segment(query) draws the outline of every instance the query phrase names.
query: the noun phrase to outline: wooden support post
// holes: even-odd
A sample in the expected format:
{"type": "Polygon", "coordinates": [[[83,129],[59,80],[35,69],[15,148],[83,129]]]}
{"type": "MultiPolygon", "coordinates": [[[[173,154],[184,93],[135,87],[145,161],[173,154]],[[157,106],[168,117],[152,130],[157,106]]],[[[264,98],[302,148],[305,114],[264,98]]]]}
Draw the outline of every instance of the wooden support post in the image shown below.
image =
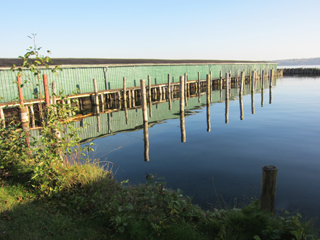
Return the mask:
{"type": "Polygon", "coordinates": [[[121,101],[121,94],[119,90],[117,93],[117,100],[120,101],[121,101]]]}
{"type": "Polygon", "coordinates": [[[188,77],[186,72],[184,75],[184,86],[183,84],[184,91],[185,105],[186,106],[188,106],[188,94],[187,81],[188,77]]]}
{"type": "Polygon", "coordinates": [[[207,73],[207,84],[208,88],[207,86],[206,97],[206,102],[207,118],[207,132],[210,132],[211,131],[210,116],[210,102],[211,102],[210,98],[211,92],[210,85],[211,77],[209,73],[209,75],[207,73]]]}
{"type": "Polygon", "coordinates": [[[212,100],[212,71],[210,71],[209,79],[209,83],[211,84],[209,84],[210,88],[210,103],[212,100]]]}
{"type": "Polygon", "coordinates": [[[225,92],[225,123],[228,124],[229,122],[229,75],[230,74],[226,73],[225,81],[226,85],[225,92]]]}
{"type": "Polygon", "coordinates": [[[160,102],[162,99],[162,88],[163,87],[159,86],[159,92],[160,102]]]}
{"type": "Polygon", "coordinates": [[[146,92],[145,85],[145,81],[146,80],[142,79],[140,81],[141,90],[142,108],[143,117],[144,133],[144,157],[145,161],[149,161],[149,145],[148,126],[148,122],[147,107],[146,92]]]}
{"type": "Polygon", "coordinates": [[[72,116],[71,105],[71,101],[68,97],[67,99],[67,104],[69,109],[68,114],[70,118],[72,116]]]}
{"type": "Polygon", "coordinates": [[[201,81],[200,72],[198,72],[198,101],[200,104],[201,100],[201,81]]]}
{"type": "Polygon", "coordinates": [[[6,127],[5,122],[5,116],[3,111],[3,107],[0,107],[0,127],[5,128],[6,127]]]}
{"type": "Polygon", "coordinates": [[[94,98],[93,103],[95,105],[99,105],[98,91],[97,87],[97,83],[96,79],[93,79],[94,89],[94,91],[93,100],[94,98]]]}
{"type": "Polygon", "coordinates": [[[261,107],[265,106],[264,105],[264,70],[262,70],[261,73],[261,107]]]}
{"type": "Polygon", "coordinates": [[[223,82],[222,75],[222,71],[220,71],[220,90],[222,90],[223,82]]]}
{"type": "Polygon", "coordinates": [[[34,110],[33,105],[30,105],[29,107],[29,111],[31,123],[31,127],[34,128],[35,126],[35,121],[34,110]]]}
{"type": "Polygon", "coordinates": [[[47,75],[45,74],[43,74],[43,82],[44,86],[45,96],[46,107],[49,107],[50,105],[50,100],[49,91],[48,84],[47,75]]]}
{"type": "Polygon", "coordinates": [[[270,72],[270,76],[269,91],[269,104],[272,104],[272,88],[273,74],[273,69],[271,69],[270,72]]]}
{"type": "Polygon", "coordinates": [[[126,77],[123,77],[123,99],[126,103],[127,98],[127,94],[126,91],[127,93],[126,86],[126,77]]]}
{"type": "Polygon", "coordinates": [[[276,190],[277,176],[278,168],[274,166],[270,165],[266,166],[262,166],[262,180],[261,191],[260,204],[261,210],[269,212],[274,213],[275,199],[276,190]]]}
{"type": "Polygon", "coordinates": [[[180,120],[181,138],[181,142],[186,142],[185,124],[184,107],[185,103],[184,96],[185,98],[184,83],[184,76],[180,76],[180,120]]]}
{"type": "Polygon", "coordinates": [[[171,90],[171,74],[168,74],[168,86],[167,87],[168,91],[166,92],[168,92],[168,96],[170,96],[171,90]]]}
{"type": "Polygon", "coordinates": [[[104,98],[104,94],[102,94],[104,93],[100,94],[101,98],[102,112],[104,112],[104,101],[105,103],[104,98]]]}
{"type": "Polygon", "coordinates": [[[151,77],[152,76],[148,75],[148,96],[150,100],[151,94],[151,77]]]}
{"type": "Polygon", "coordinates": [[[21,79],[18,75],[17,77],[18,87],[18,92],[20,101],[19,103],[21,106],[22,107],[24,106],[23,95],[21,85],[21,79]]]}
{"type": "Polygon", "coordinates": [[[240,120],[243,120],[244,118],[243,103],[243,93],[245,78],[245,72],[241,72],[240,81],[240,91],[239,95],[240,107],[240,120]]]}

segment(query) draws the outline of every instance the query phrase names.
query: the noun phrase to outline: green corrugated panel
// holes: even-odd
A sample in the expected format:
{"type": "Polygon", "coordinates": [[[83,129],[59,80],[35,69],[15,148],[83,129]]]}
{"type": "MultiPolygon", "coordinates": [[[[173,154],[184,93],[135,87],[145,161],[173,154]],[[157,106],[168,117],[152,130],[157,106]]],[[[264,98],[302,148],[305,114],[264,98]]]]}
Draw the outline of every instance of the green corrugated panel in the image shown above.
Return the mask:
{"type": "MultiPolygon", "coordinates": [[[[241,71],[246,70],[247,76],[253,70],[257,70],[260,74],[261,68],[269,72],[272,68],[276,69],[278,64],[229,64],[213,65],[157,65],[135,66],[112,66],[107,68],[107,77],[108,89],[123,89],[123,77],[126,77],[127,87],[135,87],[140,86],[140,79],[147,79],[150,74],[152,84],[166,84],[168,74],[171,73],[171,81],[175,83],[179,82],[179,77],[187,73],[188,75],[188,80],[197,80],[199,71],[201,75],[201,79],[205,79],[207,74],[212,71],[212,78],[219,78],[221,70],[224,78],[226,72],[231,71],[233,76],[237,76],[237,69],[241,71]]],[[[42,73],[47,74],[50,94],[51,94],[51,85],[52,81],[56,81],[57,93],[63,90],[63,94],[68,95],[76,92],[78,87],[81,93],[90,93],[94,91],[93,83],[93,79],[96,78],[99,91],[106,89],[105,71],[106,67],[78,68],[74,68],[64,68],[57,76],[50,72],[50,69],[42,69],[42,73]]],[[[1,82],[0,91],[0,96],[4,98],[1,102],[6,102],[15,101],[18,95],[17,86],[13,83],[16,79],[16,73],[9,70],[0,70],[0,78],[1,82]]],[[[38,81],[36,77],[31,74],[29,70],[23,70],[22,82],[28,81],[23,90],[25,100],[37,98],[39,92],[38,81]]],[[[40,84],[41,86],[41,93],[43,96],[43,82],[41,78],[40,84]]]]}

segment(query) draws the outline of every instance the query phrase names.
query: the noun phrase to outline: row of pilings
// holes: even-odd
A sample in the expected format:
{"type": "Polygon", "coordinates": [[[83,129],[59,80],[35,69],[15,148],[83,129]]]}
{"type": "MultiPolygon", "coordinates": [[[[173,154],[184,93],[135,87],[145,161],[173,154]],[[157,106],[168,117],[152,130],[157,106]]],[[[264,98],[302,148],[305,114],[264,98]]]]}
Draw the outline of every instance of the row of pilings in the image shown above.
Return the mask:
{"type": "MultiPolygon", "coordinates": [[[[2,127],[6,127],[13,119],[17,123],[21,123],[21,127],[29,126],[31,129],[40,126],[42,113],[50,104],[60,103],[77,106],[80,111],[86,109],[90,110],[94,106],[101,106],[101,113],[108,109],[121,108],[121,102],[126,102],[128,108],[135,107],[136,101],[141,100],[141,90],[140,86],[126,88],[126,78],[123,76],[123,89],[118,89],[101,91],[97,91],[97,84],[95,79],[93,79],[94,92],[67,96],[63,99],[57,96],[55,82],[52,82],[51,86],[48,85],[47,77],[44,73],[43,80],[45,88],[44,99],[35,99],[31,101],[24,101],[21,86],[21,81],[19,77],[17,77],[19,97],[19,102],[13,103],[3,103],[0,107],[0,120],[2,127]],[[49,96],[49,87],[51,87],[53,95],[49,96]]],[[[180,90],[180,82],[172,82],[171,75],[168,73],[168,83],[151,85],[149,75],[146,84],[148,100],[157,99],[168,99],[168,96],[180,90]]],[[[209,83],[207,79],[201,78],[200,72],[198,72],[198,80],[188,80],[187,72],[184,76],[184,86],[186,97],[190,94],[191,90],[199,91],[196,89],[206,88],[208,84],[212,90],[213,86],[220,88],[226,88],[226,79],[220,72],[220,78],[210,78],[209,83]]],[[[239,87],[240,81],[240,72],[235,76],[230,77],[230,87],[239,87]]],[[[282,76],[282,70],[278,70],[273,73],[275,77],[282,76]]],[[[253,73],[252,71],[245,77],[247,81],[251,81],[253,73]]],[[[272,73],[273,69],[269,72],[265,70],[264,75],[265,77],[269,77],[272,73]]],[[[257,74],[256,78],[262,78],[261,74],[257,74]]]]}

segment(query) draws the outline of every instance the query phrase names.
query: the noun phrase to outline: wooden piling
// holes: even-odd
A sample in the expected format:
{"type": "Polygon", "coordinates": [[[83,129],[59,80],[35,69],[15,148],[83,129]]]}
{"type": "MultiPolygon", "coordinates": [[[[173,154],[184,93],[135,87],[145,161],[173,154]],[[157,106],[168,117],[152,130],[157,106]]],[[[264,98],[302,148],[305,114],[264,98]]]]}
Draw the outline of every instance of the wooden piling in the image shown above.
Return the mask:
{"type": "Polygon", "coordinates": [[[183,89],[184,87],[184,92],[185,106],[188,106],[188,94],[187,81],[188,77],[186,72],[184,75],[184,82],[183,89]]]}
{"type": "Polygon", "coordinates": [[[94,91],[93,100],[93,104],[95,105],[99,105],[99,100],[98,96],[97,83],[96,79],[93,79],[94,91]]]}
{"type": "Polygon", "coordinates": [[[0,127],[5,128],[6,127],[5,120],[5,116],[3,111],[3,107],[0,107],[0,125],[1,123],[0,127]]]}
{"type": "Polygon", "coordinates": [[[261,70],[261,107],[265,106],[264,105],[264,70],[261,70]]]}
{"type": "Polygon", "coordinates": [[[151,94],[151,77],[152,76],[148,75],[148,96],[150,100],[151,94]]]}
{"type": "Polygon", "coordinates": [[[207,86],[206,97],[206,104],[207,120],[207,132],[210,132],[211,131],[210,116],[210,104],[211,100],[210,97],[211,93],[210,88],[210,83],[211,79],[210,74],[208,75],[207,73],[207,84],[208,88],[207,86]]]}
{"type": "Polygon", "coordinates": [[[127,99],[127,94],[126,91],[127,93],[126,86],[126,77],[123,77],[123,99],[125,103],[127,99]]]}
{"type": "Polygon", "coordinates": [[[184,76],[180,76],[180,120],[181,138],[181,142],[186,142],[185,126],[185,122],[184,107],[185,101],[184,96],[185,98],[184,85],[184,76]]]}
{"type": "Polygon", "coordinates": [[[168,96],[170,96],[171,90],[171,74],[168,74],[168,84],[167,88],[168,96]]]}
{"type": "Polygon", "coordinates": [[[201,88],[201,83],[200,72],[198,72],[198,93],[200,96],[201,88]]]}
{"type": "Polygon", "coordinates": [[[269,90],[269,104],[272,104],[272,88],[273,74],[273,69],[270,70],[270,75],[269,90]]]}
{"type": "Polygon", "coordinates": [[[210,88],[210,102],[212,102],[212,71],[210,71],[209,79],[209,83],[211,84],[209,84],[210,88]]]}
{"type": "Polygon", "coordinates": [[[269,212],[274,213],[275,199],[276,190],[277,176],[278,168],[274,166],[270,165],[266,166],[262,166],[262,182],[261,189],[260,206],[261,210],[269,212]]]}
{"type": "Polygon", "coordinates": [[[149,145],[148,126],[148,122],[147,107],[146,92],[145,85],[145,81],[146,80],[142,79],[140,81],[141,90],[142,108],[143,117],[144,133],[144,157],[145,161],[149,161],[149,145]]]}
{"type": "Polygon", "coordinates": [[[50,105],[50,100],[49,91],[48,84],[47,75],[45,74],[43,74],[43,82],[44,86],[45,96],[46,107],[49,107],[50,105]]]}
{"type": "Polygon", "coordinates": [[[222,75],[223,77],[222,71],[220,71],[220,90],[222,90],[223,82],[222,75]]]}
{"type": "Polygon", "coordinates": [[[245,71],[241,72],[240,81],[240,91],[239,95],[240,107],[240,120],[243,120],[244,118],[243,103],[243,93],[245,78],[245,72],[243,72],[245,71]]]}
{"type": "Polygon", "coordinates": [[[225,92],[225,123],[228,124],[229,122],[229,75],[230,74],[226,73],[225,81],[226,85],[225,92]]]}
{"type": "Polygon", "coordinates": [[[30,105],[29,108],[29,112],[31,124],[31,127],[34,128],[35,126],[35,121],[34,110],[33,105],[30,105]]]}
{"type": "Polygon", "coordinates": [[[20,100],[19,103],[21,106],[22,108],[24,104],[23,97],[22,89],[21,84],[21,79],[18,75],[17,77],[18,88],[19,100],[20,100]]]}

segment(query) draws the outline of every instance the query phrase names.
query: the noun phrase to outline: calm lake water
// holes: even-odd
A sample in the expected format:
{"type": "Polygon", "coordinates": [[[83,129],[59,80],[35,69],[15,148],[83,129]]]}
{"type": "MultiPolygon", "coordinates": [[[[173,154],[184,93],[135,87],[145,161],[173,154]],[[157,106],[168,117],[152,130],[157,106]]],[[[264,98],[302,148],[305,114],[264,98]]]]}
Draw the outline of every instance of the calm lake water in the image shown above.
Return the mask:
{"type": "MultiPolygon", "coordinates": [[[[320,78],[286,77],[277,80],[272,90],[272,104],[269,104],[269,87],[264,88],[264,106],[261,108],[261,95],[260,90],[254,94],[255,115],[251,113],[251,95],[243,95],[244,115],[244,120],[240,120],[239,98],[229,102],[229,123],[225,124],[225,102],[211,103],[211,131],[207,133],[206,106],[191,111],[185,119],[186,137],[186,142],[181,142],[180,122],[179,118],[166,120],[149,128],[150,154],[150,162],[144,162],[144,153],[143,130],[118,133],[114,135],[92,140],[96,145],[95,157],[114,163],[113,171],[117,170],[115,177],[118,181],[129,179],[131,184],[146,183],[146,173],[157,174],[164,177],[168,187],[175,189],[180,188],[185,194],[193,197],[193,202],[207,208],[217,206],[217,194],[222,197],[229,207],[233,207],[236,198],[238,203],[244,202],[244,199],[259,198],[262,172],[261,167],[265,165],[274,165],[279,168],[278,173],[276,197],[276,209],[286,209],[301,213],[309,217],[316,217],[320,215],[320,78]]],[[[219,94],[218,90],[212,94],[219,94]]]]}

